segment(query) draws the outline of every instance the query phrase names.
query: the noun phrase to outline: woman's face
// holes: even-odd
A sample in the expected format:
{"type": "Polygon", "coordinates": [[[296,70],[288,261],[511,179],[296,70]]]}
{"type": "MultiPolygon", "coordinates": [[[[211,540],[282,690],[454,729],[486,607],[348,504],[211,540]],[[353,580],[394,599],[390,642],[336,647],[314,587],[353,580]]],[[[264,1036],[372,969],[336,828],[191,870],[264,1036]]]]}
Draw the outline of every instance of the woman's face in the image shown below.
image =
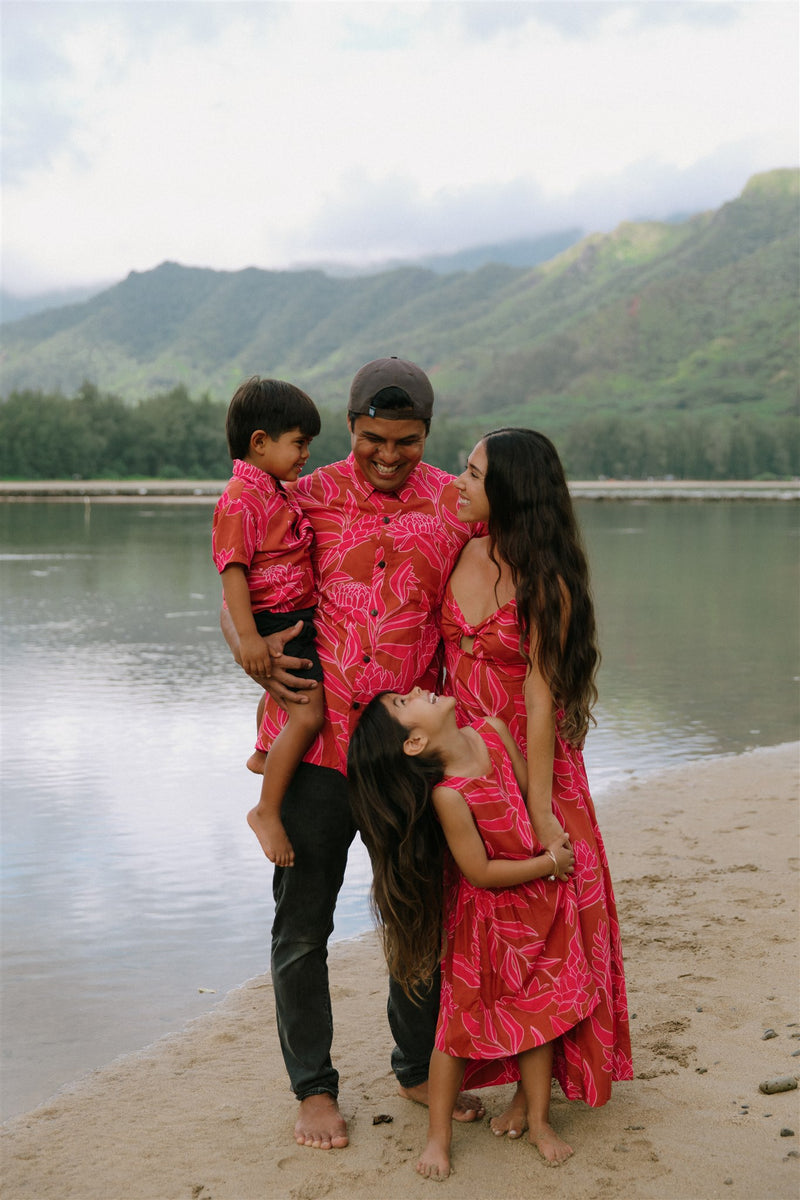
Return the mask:
{"type": "Polygon", "coordinates": [[[465,469],[454,483],[459,495],[457,513],[459,519],[466,523],[487,522],[489,517],[489,506],[484,485],[488,461],[484,442],[479,442],[470,455],[465,469]]]}

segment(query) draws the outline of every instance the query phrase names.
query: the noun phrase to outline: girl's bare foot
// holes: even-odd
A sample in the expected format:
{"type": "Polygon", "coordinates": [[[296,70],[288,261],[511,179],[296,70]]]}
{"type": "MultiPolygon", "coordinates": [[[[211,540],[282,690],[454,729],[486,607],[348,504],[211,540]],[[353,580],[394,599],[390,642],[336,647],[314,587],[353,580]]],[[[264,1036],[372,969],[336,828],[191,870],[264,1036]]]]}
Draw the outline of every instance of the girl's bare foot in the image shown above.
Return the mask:
{"type": "Polygon", "coordinates": [[[282,867],[290,867],[294,865],[294,851],[279,817],[263,813],[257,806],[248,812],[247,819],[248,823],[255,834],[267,858],[277,866],[282,867]]]}
{"type": "Polygon", "coordinates": [[[441,1181],[449,1177],[450,1170],[449,1145],[445,1146],[435,1138],[429,1138],[428,1142],[416,1165],[417,1172],[425,1178],[441,1181]]]}
{"type": "MultiPolygon", "coordinates": [[[[485,1114],[485,1107],[478,1097],[471,1093],[458,1093],[458,1095],[453,1112],[453,1119],[462,1122],[467,1123],[482,1119],[485,1114]]],[[[428,1085],[427,1081],[412,1088],[398,1087],[398,1093],[403,1097],[426,1106],[428,1105],[428,1085]]]]}
{"type": "Polygon", "coordinates": [[[248,759],[246,765],[248,770],[259,775],[263,775],[266,763],[266,753],[263,751],[255,750],[248,759]]]}
{"type": "Polygon", "coordinates": [[[490,1121],[490,1127],[496,1136],[501,1136],[505,1134],[511,1139],[518,1139],[528,1127],[526,1102],[524,1093],[518,1088],[514,1096],[504,1112],[490,1121]]]}
{"type": "Polygon", "coordinates": [[[346,1147],[349,1143],[346,1124],[339,1111],[336,1099],[328,1093],[310,1095],[300,1102],[298,1117],[294,1129],[294,1136],[297,1144],[326,1150],[346,1147]]]}
{"type": "Polygon", "coordinates": [[[530,1126],[529,1139],[546,1163],[550,1166],[556,1167],[561,1165],[574,1153],[571,1147],[559,1137],[548,1123],[543,1122],[539,1124],[530,1126]]]}

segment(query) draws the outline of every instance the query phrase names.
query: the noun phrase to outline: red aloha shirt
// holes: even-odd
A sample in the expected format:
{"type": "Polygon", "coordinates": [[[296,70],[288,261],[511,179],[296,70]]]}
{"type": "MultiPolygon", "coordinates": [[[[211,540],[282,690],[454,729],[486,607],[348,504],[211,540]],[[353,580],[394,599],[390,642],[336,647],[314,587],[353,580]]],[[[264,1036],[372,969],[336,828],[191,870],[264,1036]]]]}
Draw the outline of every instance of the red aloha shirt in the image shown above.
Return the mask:
{"type": "MultiPolygon", "coordinates": [[[[318,589],[317,645],[325,676],[326,720],[322,731],[305,756],[304,761],[346,772],[347,745],[361,706],[382,689],[406,692],[417,683],[433,688],[438,675],[440,638],[437,616],[445,585],[456,560],[472,531],[456,517],[456,494],[452,476],[428,464],[419,462],[399,492],[384,493],[371,488],[350,454],[346,460],[320,468],[298,482],[293,493],[311,524],[315,535],[312,553],[318,589]]],[[[259,743],[266,750],[279,731],[286,714],[268,697],[259,743]]]]}
{"type": "Polygon", "coordinates": [[[233,465],[233,475],[215,508],[212,535],[212,556],[220,574],[232,563],[246,567],[252,610],[284,612],[313,607],[316,595],[310,551],[314,532],[293,494],[271,475],[252,464],[236,459],[233,465]]]}

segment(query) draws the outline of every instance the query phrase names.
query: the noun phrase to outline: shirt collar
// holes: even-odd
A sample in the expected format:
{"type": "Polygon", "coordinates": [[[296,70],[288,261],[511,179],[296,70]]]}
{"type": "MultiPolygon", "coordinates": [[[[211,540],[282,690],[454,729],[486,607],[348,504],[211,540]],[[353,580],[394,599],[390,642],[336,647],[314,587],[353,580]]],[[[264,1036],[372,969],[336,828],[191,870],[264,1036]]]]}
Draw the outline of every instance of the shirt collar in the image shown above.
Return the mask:
{"type": "Polygon", "coordinates": [[[390,492],[384,492],[377,489],[366,479],[359,467],[352,452],[346,460],[355,485],[365,498],[393,499],[403,504],[417,493],[414,484],[416,475],[423,463],[416,464],[414,468],[400,489],[390,492]]]}
{"type": "Polygon", "coordinates": [[[267,472],[256,466],[239,459],[234,459],[233,466],[233,476],[246,481],[266,492],[271,493],[282,489],[280,482],[267,472]]]}

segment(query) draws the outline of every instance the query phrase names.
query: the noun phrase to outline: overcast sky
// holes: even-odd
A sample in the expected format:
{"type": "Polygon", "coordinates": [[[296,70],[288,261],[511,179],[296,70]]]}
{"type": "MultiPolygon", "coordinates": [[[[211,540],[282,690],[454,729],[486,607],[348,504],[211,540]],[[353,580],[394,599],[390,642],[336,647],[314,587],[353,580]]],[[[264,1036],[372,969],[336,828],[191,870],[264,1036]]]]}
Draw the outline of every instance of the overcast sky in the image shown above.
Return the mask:
{"type": "Polygon", "coordinates": [[[201,0],[3,0],[3,287],[18,294],[118,279],[168,260],[219,269],[278,268],[324,260],[366,263],[528,236],[576,225],[588,232],[613,228],[619,221],[710,209],[736,196],[753,172],[798,165],[798,6],[793,2],[612,2],[350,2],[201,0]]]}

